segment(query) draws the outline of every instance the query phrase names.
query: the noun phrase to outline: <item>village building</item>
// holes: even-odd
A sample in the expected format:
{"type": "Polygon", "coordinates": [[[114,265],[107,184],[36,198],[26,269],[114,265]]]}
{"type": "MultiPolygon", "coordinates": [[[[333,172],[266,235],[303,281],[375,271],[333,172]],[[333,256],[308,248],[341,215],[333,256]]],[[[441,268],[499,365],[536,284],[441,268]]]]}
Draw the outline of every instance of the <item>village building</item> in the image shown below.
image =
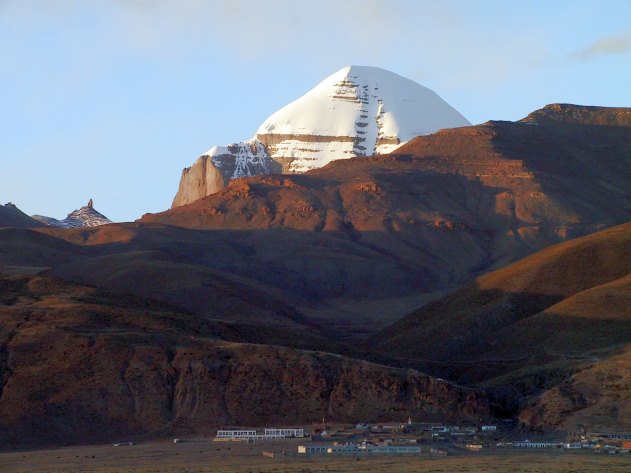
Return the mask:
{"type": "Polygon", "coordinates": [[[588,438],[597,438],[611,440],[631,440],[631,432],[591,432],[586,434],[588,438]]]}
{"type": "Polygon", "coordinates": [[[311,445],[302,445],[298,446],[298,454],[326,455],[417,455],[421,453],[421,446],[394,446],[390,445],[354,444],[313,444],[311,445]]]}
{"type": "Polygon", "coordinates": [[[536,442],[538,441],[533,442],[528,440],[523,441],[513,442],[513,447],[520,448],[553,448],[558,446],[558,443],[548,442],[536,442]]]}
{"type": "Polygon", "coordinates": [[[263,440],[282,439],[300,437],[306,436],[303,428],[265,428],[263,433],[260,433],[253,429],[241,430],[232,430],[226,429],[218,430],[216,436],[215,440],[246,440],[250,441],[263,440]]]}
{"type": "Polygon", "coordinates": [[[300,428],[266,428],[263,433],[268,436],[282,436],[290,438],[297,437],[304,437],[305,435],[304,429],[300,428]]]}

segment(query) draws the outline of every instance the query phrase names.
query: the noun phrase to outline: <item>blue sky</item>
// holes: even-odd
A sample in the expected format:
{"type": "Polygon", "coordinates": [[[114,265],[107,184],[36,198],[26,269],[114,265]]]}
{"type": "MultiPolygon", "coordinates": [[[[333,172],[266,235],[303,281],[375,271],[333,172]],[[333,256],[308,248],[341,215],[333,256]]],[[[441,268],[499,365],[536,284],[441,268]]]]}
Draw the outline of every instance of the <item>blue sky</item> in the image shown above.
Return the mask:
{"type": "Polygon", "coordinates": [[[516,120],[550,102],[631,107],[631,1],[489,1],[269,0],[265,1],[137,0],[0,0],[0,202],[12,201],[29,214],[37,213],[60,218],[94,197],[96,208],[115,221],[133,220],[145,213],[168,209],[177,188],[181,171],[211,146],[249,138],[266,117],[346,64],[379,66],[406,76],[432,89],[475,124],[491,119],[516,120]]]}

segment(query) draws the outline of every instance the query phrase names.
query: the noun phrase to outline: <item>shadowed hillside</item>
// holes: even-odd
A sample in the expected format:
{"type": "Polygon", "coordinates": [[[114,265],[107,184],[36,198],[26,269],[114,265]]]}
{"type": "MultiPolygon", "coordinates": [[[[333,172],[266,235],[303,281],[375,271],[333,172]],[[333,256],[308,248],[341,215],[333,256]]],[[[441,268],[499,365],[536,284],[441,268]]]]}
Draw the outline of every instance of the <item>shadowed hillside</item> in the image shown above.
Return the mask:
{"type": "Polygon", "coordinates": [[[0,278],[0,440],[3,447],[107,441],[130,435],[166,435],[177,432],[200,433],[223,424],[256,425],[288,421],[288,411],[293,422],[307,422],[324,417],[346,421],[404,418],[409,415],[421,418],[479,419],[488,415],[485,397],[478,391],[459,387],[410,370],[396,369],[319,352],[223,341],[223,325],[143,298],[115,295],[45,277],[0,278]]]}
{"type": "Polygon", "coordinates": [[[519,410],[520,419],[526,424],[540,426],[578,425],[591,423],[628,428],[631,424],[631,411],[625,407],[631,399],[631,367],[627,354],[631,346],[631,222],[546,249],[507,267],[480,277],[462,288],[427,305],[374,336],[371,345],[384,354],[421,362],[430,372],[446,374],[462,382],[486,385],[497,395],[503,405],[519,410]]]}
{"type": "Polygon", "coordinates": [[[45,226],[34,219],[33,219],[21,211],[14,205],[10,203],[4,205],[0,205],[0,228],[6,227],[21,228],[32,228],[45,226]]]}

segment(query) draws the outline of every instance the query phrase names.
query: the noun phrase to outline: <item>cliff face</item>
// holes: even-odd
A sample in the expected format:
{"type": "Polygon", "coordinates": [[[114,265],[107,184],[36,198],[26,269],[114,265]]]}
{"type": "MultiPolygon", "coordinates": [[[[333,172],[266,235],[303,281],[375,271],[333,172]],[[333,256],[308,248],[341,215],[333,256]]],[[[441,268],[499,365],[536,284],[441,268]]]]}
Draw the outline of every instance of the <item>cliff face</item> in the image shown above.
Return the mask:
{"type": "Polygon", "coordinates": [[[374,67],[348,66],[331,75],[306,94],[273,114],[261,125],[251,140],[222,147],[214,147],[206,153],[190,168],[184,170],[178,191],[172,207],[187,204],[218,191],[231,179],[277,173],[300,173],[321,167],[334,160],[388,153],[404,142],[416,136],[429,134],[441,128],[464,126],[470,123],[432,91],[393,73],[374,67]],[[205,181],[200,177],[209,173],[222,175],[223,183],[216,177],[205,181]]]}
{"type": "Polygon", "coordinates": [[[0,438],[4,447],[81,442],[108,441],[133,434],[206,432],[222,425],[257,425],[306,423],[323,418],[341,421],[406,419],[409,414],[418,419],[478,420],[488,416],[486,399],[480,391],[462,388],[411,370],[396,369],[317,352],[220,340],[212,322],[199,317],[166,309],[160,304],[145,299],[113,295],[43,277],[24,278],[1,278],[0,321],[0,438]]]}
{"type": "Polygon", "coordinates": [[[211,157],[204,155],[197,160],[192,166],[184,169],[180,181],[178,190],[172,205],[174,207],[180,206],[194,201],[206,195],[212,194],[217,192],[225,187],[224,177],[218,168],[212,164],[211,157]]]}
{"type": "Polygon", "coordinates": [[[226,147],[215,146],[202,156],[190,167],[183,170],[178,190],[173,202],[172,207],[184,205],[195,201],[207,195],[215,193],[224,188],[231,179],[260,175],[264,175],[280,171],[280,166],[269,156],[266,146],[257,139],[252,139],[245,142],[231,144],[226,147]]]}

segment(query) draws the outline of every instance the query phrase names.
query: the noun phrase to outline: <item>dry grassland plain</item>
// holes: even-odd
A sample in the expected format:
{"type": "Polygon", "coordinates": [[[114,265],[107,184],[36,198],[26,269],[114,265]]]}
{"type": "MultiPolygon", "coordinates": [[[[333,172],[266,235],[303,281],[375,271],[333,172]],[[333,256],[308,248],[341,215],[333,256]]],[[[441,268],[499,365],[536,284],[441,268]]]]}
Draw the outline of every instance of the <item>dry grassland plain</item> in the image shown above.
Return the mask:
{"type": "Polygon", "coordinates": [[[592,452],[534,451],[496,450],[480,453],[463,453],[441,457],[377,457],[369,458],[337,457],[302,457],[295,454],[298,441],[271,442],[254,445],[231,443],[216,443],[206,440],[191,441],[175,444],[165,441],[142,443],[131,446],[116,447],[109,445],[70,447],[44,450],[4,453],[0,454],[0,472],[5,473],[80,473],[298,473],[366,472],[425,473],[451,472],[474,473],[503,473],[514,472],[537,473],[631,473],[631,455],[599,455],[592,452]],[[275,458],[266,458],[261,454],[265,451],[275,453],[275,458]],[[283,450],[292,456],[283,456],[283,450]]]}

